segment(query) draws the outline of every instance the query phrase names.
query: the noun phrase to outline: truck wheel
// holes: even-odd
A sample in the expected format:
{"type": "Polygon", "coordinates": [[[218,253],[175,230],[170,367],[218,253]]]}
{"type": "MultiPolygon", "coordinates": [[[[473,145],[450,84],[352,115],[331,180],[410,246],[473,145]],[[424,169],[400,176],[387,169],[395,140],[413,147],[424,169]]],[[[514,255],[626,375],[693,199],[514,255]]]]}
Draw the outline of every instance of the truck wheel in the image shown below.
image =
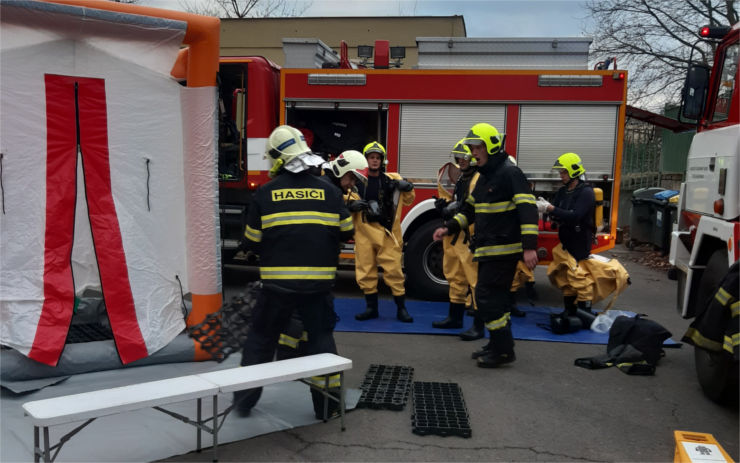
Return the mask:
{"type": "Polygon", "coordinates": [[[738,380],[738,365],[726,351],[719,352],[709,351],[699,347],[695,347],[694,352],[696,371],[699,382],[705,395],[713,401],[720,404],[731,404],[737,402],[738,380]]]}
{"type": "MultiPolygon", "coordinates": [[[[738,382],[737,367],[725,352],[715,352],[695,347],[695,363],[698,380],[706,396],[717,403],[725,403],[736,395],[738,382]]],[[[717,291],[720,282],[727,272],[729,267],[726,250],[718,249],[712,254],[701,277],[696,300],[699,309],[706,306],[717,291]]],[[[697,309],[694,314],[700,313],[697,309]]]]}
{"type": "Polygon", "coordinates": [[[448,284],[444,276],[442,268],[443,256],[443,247],[441,241],[435,242],[432,237],[434,231],[439,225],[435,222],[428,222],[415,231],[408,242],[404,256],[404,264],[409,289],[416,296],[428,300],[448,300],[448,284]]]}

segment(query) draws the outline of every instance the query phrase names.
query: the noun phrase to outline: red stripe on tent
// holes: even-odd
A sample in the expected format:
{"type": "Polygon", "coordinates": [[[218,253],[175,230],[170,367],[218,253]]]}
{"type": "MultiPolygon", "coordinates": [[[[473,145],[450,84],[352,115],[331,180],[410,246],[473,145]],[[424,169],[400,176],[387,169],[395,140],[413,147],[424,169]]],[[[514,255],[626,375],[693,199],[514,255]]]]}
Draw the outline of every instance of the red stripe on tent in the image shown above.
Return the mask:
{"type": "Polygon", "coordinates": [[[41,313],[29,357],[44,364],[55,366],[63,349],[72,315],[74,302],[74,286],[70,262],[73,240],[76,193],[76,163],[77,159],[74,85],[68,76],[45,75],[47,127],[46,193],[46,212],[43,279],[44,297],[41,313]]]}
{"type": "Polygon", "coordinates": [[[80,83],[78,95],[81,154],[84,169],[89,216],[106,307],[121,361],[125,364],[149,356],[139,326],[130,285],[120,229],[112,193],[107,132],[107,117],[105,83],[102,79],[77,79],[80,83]]]}

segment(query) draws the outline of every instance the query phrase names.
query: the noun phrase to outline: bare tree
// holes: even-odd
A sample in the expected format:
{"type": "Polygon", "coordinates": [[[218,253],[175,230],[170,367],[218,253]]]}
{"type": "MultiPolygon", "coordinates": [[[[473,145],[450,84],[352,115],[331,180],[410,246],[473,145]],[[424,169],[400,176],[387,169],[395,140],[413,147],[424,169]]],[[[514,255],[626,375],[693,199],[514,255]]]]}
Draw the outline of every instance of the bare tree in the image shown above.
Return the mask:
{"type": "Polygon", "coordinates": [[[275,17],[301,16],[313,3],[309,1],[280,0],[180,0],[180,4],[186,11],[199,14],[203,14],[225,18],[275,17]]]}
{"type": "MultiPolygon", "coordinates": [[[[602,59],[616,57],[619,67],[630,69],[629,98],[630,103],[655,110],[667,103],[678,101],[687,65],[701,25],[730,26],[738,21],[738,5],[736,0],[588,0],[586,5],[593,19],[591,34],[594,39],[591,53],[602,59]]],[[[692,60],[711,63],[714,51],[711,44],[699,43],[693,50],[692,60]]]]}

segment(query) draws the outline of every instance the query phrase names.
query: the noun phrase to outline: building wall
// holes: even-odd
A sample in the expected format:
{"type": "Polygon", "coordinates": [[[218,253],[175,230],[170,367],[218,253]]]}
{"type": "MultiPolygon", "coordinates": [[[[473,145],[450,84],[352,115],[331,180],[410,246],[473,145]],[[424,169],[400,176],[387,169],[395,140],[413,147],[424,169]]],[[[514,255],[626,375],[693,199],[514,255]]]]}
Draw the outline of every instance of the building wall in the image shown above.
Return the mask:
{"type": "Polygon", "coordinates": [[[336,17],[314,18],[267,18],[221,19],[221,56],[263,56],[282,66],[285,62],[282,46],[282,38],[317,38],[339,53],[340,41],[344,40],[348,44],[350,60],[357,61],[357,45],[374,45],[374,40],[389,40],[391,46],[406,46],[406,56],[401,67],[408,68],[415,66],[418,61],[416,37],[466,37],[466,30],[463,16],[396,17],[336,17]]]}

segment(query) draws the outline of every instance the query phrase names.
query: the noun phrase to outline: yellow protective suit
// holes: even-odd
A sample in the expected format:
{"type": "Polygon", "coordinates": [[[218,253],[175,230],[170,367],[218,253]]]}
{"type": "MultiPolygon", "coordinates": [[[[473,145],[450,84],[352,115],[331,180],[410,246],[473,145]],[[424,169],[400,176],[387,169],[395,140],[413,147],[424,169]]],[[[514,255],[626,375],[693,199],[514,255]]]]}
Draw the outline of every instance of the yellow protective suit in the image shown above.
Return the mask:
{"type": "Polygon", "coordinates": [[[605,310],[611,309],[618,296],[628,285],[629,276],[626,270],[616,259],[607,259],[600,256],[592,256],[579,262],[558,244],[553,250],[553,259],[548,267],[547,274],[552,284],[562,290],[564,296],[576,296],[577,301],[589,301],[596,303],[607,298],[610,294],[614,295],[605,310]]]}
{"type": "Polygon", "coordinates": [[[527,282],[535,282],[533,271],[528,268],[523,261],[520,260],[517,265],[514,277],[510,291],[513,292],[517,292],[520,288],[524,287],[527,282]]]}
{"type": "MultiPolygon", "coordinates": [[[[469,300],[475,301],[474,294],[478,270],[477,262],[473,262],[473,255],[469,248],[469,241],[465,241],[465,233],[460,233],[454,245],[452,243],[454,236],[444,236],[442,240],[443,248],[443,272],[449,284],[449,303],[470,305],[469,300]]],[[[438,192],[441,197],[451,202],[453,196],[438,184],[438,192]]],[[[468,187],[468,195],[472,192],[480,175],[477,171],[473,176],[468,187]]],[[[472,224],[469,229],[470,236],[473,235],[474,227],[472,224]]]]}
{"type": "MultiPolygon", "coordinates": [[[[352,213],[355,230],[355,274],[358,285],[365,295],[377,293],[378,273],[378,266],[382,267],[384,281],[392,291],[393,296],[405,296],[404,275],[401,265],[403,240],[400,223],[402,207],[409,205],[414,201],[415,193],[413,190],[409,192],[401,192],[393,221],[392,231],[388,231],[384,226],[376,222],[365,222],[363,212],[352,213]]],[[[396,173],[380,173],[394,180],[402,180],[401,176],[396,173]]],[[[355,193],[351,193],[350,199],[361,199],[355,193]]]]}

